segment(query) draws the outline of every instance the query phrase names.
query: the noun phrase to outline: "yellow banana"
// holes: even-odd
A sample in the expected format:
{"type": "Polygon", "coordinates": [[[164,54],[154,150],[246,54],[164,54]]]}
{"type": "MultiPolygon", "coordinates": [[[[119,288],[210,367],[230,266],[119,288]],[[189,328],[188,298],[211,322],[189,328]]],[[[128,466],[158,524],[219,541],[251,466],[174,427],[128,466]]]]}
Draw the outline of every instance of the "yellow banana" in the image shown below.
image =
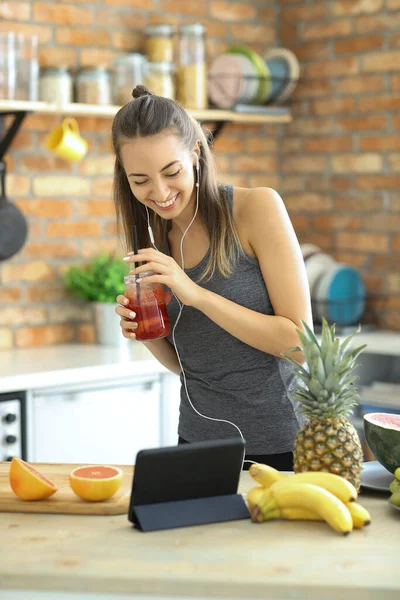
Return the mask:
{"type": "Polygon", "coordinates": [[[257,463],[250,465],[249,472],[253,479],[263,486],[267,488],[277,481],[281,479],[286,478],[285,474],[268,465],[257,463]]]}
{"type": "Polygon", "coordinates": [[[315,512],[305,508],[291,507],[289,508],[284,508],[280,509],[281,518],[287,520],[316,520],[318,521],[323,520],[322,517],[315,512]]]}
{"type": "Polygon", "coordinates": [[[247,505],[250,511],[251,511],[254,505],[257,504],[261,494],[264,492],[264,487],[260,485],[257,485],[252,488],[247,492],[246,499],[247,505]]]}
{"type": "Polygon", "coordinates": [[[400,480],[400,467],[397,467],[394,474],[395,474],[395,478],[399,480],[400,480]]]}
{"type": "Polygon", "coordinates": [[[351,502],[357,499],[357,492],[354,486],[347,480],[335,474],[324,472],[303,472],[301,473],[296,473],[274,483],[271,487],[271,491],[275,491],[295,485],[299,483],[308,483],[316,485],[330,492],[344,503],[351,502]]]}
{"type": "Polygon", "coordinates": [[[356,502],[351,502],[346,504],[347,507],[352,517],[353,523],[354,528],[361,528],[370,524],[371,522],[371,517],[369,513],[363,506],[356,502]]]}
{"type": "Polygon", "coordinates": [[[335,530],[340,533],[347,534],[351,532],[353,528],[353,523],[351,515],[346,505],[330,492],[325,489],[310,483],[293,483],[291,486],[283,487],[274,491],[271,487],[268,491],[273,500],[265,498],[265,494],[261,496],[261,500],[264,510],[258,505],[254,507],[252,512],[256,512],[256,517],[258,521],[263,520],[263,515],[266,515],[277,506],[280,510],[288,508],[302,508],[310,510],[318,515],[330,525],[335,530]],[[255,510],[259,508],[259,512],[255,510]]]}

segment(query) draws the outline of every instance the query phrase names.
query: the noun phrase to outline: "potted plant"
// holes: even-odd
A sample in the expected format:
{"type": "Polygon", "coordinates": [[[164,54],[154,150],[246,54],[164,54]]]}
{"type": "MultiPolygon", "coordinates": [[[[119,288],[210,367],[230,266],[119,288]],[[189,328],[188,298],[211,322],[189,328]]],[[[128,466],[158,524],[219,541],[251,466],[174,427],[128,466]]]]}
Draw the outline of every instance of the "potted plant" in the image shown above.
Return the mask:
{"type": "Polygon", "coordinates": [[[100,344],[117,346],[125,343],[125,339],[122,335],[119,324],[120,318],[115,312],[116,302],[116,296],[124,292],[124,276],[128,274],[128,265],[119,258],[105,253],[93,257],[87,264],[71,266],[64,275],[64,281],[67,288],[72,294],[79,298],[93,303],[97,339],[100,344]]]}

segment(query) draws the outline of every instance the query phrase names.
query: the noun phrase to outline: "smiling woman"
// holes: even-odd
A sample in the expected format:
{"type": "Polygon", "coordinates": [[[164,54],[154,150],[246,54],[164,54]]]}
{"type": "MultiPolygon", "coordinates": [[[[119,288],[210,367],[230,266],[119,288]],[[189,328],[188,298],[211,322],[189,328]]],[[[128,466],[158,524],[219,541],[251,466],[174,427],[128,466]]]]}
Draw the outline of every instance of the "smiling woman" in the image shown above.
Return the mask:
{"type": "MultiPolygon", "coordinates": [[[[232,437],[238,433],[246,440],[246,460],[267,463],[283,470],[292,470],[292,451],[294,439],[302,419],[291,397],[294,375],[288,362],[282,358],[282,352],[299,344],[297,331],[303,320],[312,326],[309,290],[302,256],[296,236],[281,198],[270,188],[244,189],[217,183],[213,156],[200,125],[177,103],[169,99],[152,95],[147,88],[138,85],[133,92],[134,99],[117,112],[112,131],[115,154],[114,201],[128,251],[133,248],[133,226],[137,227],[140,250],[135,254],[129,251],[124,261],[140,264],[131,272],[138,276],[145,271],[152,271],[145,282],[163,284],[172,289],[173,297],[167,308],[172,330],[166,338],[145,344],[163,365],[181,376],[181,402],[178,434],[180,442],[232,437]]],[[[123,336],[134,339],[137,327],[136,316],[127,306],[128,300],[122,295],[117,298],[123,336]]],[[[293,355],[299,361],[304,357],[298,352],[293,355]]]]}

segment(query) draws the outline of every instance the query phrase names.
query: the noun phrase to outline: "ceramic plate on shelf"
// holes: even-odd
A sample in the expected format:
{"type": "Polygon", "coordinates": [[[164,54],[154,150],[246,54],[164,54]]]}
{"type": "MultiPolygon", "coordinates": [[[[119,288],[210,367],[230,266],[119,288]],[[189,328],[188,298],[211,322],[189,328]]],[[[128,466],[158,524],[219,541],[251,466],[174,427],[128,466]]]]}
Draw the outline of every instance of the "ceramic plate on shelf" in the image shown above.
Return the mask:
{"type": "Polygon", "coordinates": [[[394,475],[388,471],[377,461],[364,462],[361,477],[361,487],[369,490],[386,492],[390,493],[389,487],[394,478],[394,475]]]}

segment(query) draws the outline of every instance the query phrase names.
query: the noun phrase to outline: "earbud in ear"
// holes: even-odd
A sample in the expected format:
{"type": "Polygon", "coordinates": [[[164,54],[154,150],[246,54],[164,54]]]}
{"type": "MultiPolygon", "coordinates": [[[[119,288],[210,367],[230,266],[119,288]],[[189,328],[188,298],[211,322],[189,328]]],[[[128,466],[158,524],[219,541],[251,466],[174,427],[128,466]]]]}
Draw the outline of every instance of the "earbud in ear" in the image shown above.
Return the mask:
{"type": "Polygon", "coordinates": [[[200,174],[199,159],[199,155],[195,152],[192,153],[194,154],[196,161],[196,166],[197,176],[196,187],[199,187],[199,178],[200,174]]]}

